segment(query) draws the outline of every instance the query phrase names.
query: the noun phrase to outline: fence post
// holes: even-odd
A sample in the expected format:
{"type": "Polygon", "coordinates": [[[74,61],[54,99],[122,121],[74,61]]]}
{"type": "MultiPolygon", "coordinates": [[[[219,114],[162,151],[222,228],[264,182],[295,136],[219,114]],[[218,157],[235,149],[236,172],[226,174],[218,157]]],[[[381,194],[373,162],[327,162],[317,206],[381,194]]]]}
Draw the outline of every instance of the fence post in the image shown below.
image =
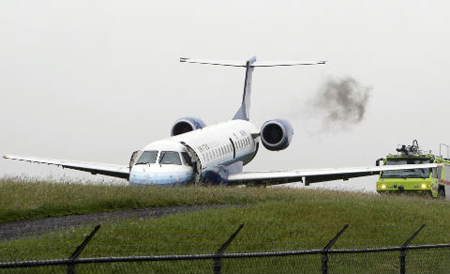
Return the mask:
{"type": "Polygon", "coordinates": [[[72,254],[69,259],[71,262],[67,264],[67,269],[66,267],[67,274],[74,274],[75,272],[75,265],[76,265],[75,261],[79,256],[89,242],[93,237],[100,227],[100,224],[94,228],[94,229],[85,239],[76,249],[72,254]]]}
{"type": "Polygon", "coordinates": [[[327,253],[338,239],[348,227],[350,225],[346,224],[335,236],[332,240],[330,240],[328,244],[323,248],[321,253],[322,255],[322,272],[323,274],[327,274],[328,272],[328,257],[327,253]]]}
{"type": "Polygon", "coordinates": [[[410,243],[420,232],[425,226],[425,224],[423,224],[416,232],[401,245],[400,256],[400,272],[401,274],[405,274],[406,272],[406,248],[410,243]]]}
{"type": "Polygon", "coordinates": [[[231,243],[240,231],[243,228],[244,224],[241,224],[239,227],[229,238],[215,254],[219,256],[215,258],[213,264],[214,274],[220,274],[221,270],[221,257],[220,257],[225,251],[225,250],[231,243]]]}

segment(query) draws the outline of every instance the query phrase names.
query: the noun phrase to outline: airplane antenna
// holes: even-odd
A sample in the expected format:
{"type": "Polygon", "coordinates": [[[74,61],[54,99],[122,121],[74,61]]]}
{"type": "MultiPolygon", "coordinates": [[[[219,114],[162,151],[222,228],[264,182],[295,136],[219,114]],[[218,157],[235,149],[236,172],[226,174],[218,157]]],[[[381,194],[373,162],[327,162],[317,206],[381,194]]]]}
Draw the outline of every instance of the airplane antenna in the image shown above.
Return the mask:
{"type": "Polygon", "coordinates": [[[252,74],[255,67],[282,67],[289,66],[308,65],[312,65],[325,64],[327,61],[314,61],[310,62],[306,61],[295,61],[273,62],[257,62],[256,55],[248,60],[244,63],[240,61],[228,61],[216,60],[214,61],[198,59],[186,58],[180,58],[180,62],[211,65],[221,66],[238,67],[242,67],[246,68],[243,97],[242,103],[240,107],[234,116],[232,120],[249,120],[249,110],[250,106],[251,90],[252,74]]]}

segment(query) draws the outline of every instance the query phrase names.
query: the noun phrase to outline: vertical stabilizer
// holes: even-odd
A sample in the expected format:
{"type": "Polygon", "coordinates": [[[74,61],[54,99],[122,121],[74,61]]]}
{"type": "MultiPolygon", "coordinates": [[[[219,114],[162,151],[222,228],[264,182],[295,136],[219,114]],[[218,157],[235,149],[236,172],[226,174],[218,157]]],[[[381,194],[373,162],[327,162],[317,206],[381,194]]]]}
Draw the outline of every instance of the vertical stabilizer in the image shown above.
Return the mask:
{"type": "Polygon", "coordinates": [[[233,120],[249,120],[249,111],[250,105],[251,91],[252,79],[252,75],[254,68],[252,65],[256,60],[256,56],[254,56],[246,62],[246,70],[244,86],[243,98],[241,107],[239,109],[235,115],[234,114],[233,120]]]}

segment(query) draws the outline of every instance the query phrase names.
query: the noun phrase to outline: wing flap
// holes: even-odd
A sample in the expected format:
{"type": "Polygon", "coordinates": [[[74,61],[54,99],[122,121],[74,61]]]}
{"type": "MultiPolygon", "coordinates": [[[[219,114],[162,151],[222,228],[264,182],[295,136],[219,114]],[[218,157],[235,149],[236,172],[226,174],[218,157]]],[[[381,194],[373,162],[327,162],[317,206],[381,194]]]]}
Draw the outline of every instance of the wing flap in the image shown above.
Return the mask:
{"type": "Polygon", "coordinates": [[[125,179],[129,179],[129,169],[127,166],[111,164],[100,163],[71,160],[56,159],[48,158],[44,158],[29,156],[5,155],[2,157],[5,159],[34,163],[38,163],[51,165],[62,166],[60,167],[71,169],[88,172],[94,174],[98,174],[121,178],[125,179]]]}
{"type": "Polygon", "coordinates": [[[231,174],[228,179],[230,185],[236,185],[245,184],[248,185],[275,185],[293,182],[314,183],[336,180],[346,180],[353,178],[373,175],[377,175],[383,171],[401,170],[422,169],[434,168],[440,166],[440,164],[429,163],[431,164],[403,165],[380,166],[368,167],[340,168],[330,169],[300,170],[265,172],[246,172],[235,174],[231,174]]]}

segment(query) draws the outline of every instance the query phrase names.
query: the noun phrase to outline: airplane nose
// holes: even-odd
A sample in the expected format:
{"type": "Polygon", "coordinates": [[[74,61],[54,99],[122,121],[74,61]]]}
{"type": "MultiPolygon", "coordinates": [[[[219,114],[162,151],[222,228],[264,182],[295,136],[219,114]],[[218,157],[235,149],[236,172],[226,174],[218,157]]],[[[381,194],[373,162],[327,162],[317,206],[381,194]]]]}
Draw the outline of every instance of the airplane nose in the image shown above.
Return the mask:
{"type": "Polygon", "coordinates": [[[130,183],[137,185],[164,185],[187,184],[192,181],[194,177],[194,173],[192,168],[187,166],[161,165],[157,164],[148,165],[134,165],[130,173],[130,183]]]}

